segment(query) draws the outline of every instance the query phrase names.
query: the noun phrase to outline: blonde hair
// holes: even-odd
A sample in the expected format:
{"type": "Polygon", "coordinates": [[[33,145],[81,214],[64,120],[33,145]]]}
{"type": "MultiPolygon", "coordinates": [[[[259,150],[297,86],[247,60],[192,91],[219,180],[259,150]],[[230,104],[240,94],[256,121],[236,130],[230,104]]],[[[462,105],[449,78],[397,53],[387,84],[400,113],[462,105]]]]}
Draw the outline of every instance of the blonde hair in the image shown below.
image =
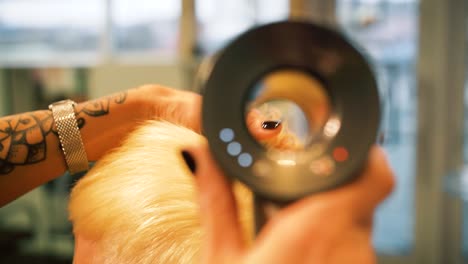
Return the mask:
{"type": "MultiPolygon", "coordinates": [[[[76,184],[72,191],[69,206],[70,219],[73,223],[74,233],[95,241],[96,250],[101,257],[90,261],[90,263],[192,263],[197,262],[203,235],[201,227],[194,180],[181,155],[182,148],[188,145],[205,143],[203,137],[188,129],[165,122],[153,121],[144,125],[131,134],[121,147],[101,159],[87,175],[76,184]]],[[[235,193],[240,209],[240,219],[248,236],[252,236],[252,200],[250,192],[240,186],[235,186],[235,193]]]]}

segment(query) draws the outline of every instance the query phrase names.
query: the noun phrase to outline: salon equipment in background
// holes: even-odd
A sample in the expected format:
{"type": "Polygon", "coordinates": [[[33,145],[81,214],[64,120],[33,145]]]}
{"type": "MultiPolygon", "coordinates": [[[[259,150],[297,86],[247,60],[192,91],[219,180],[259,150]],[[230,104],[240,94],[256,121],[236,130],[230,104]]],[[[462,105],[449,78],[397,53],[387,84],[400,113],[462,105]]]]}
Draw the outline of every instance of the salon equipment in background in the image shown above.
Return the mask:
{"type": "Polygon", "coordinates": [[[363,166],[371,146],[375,141],[379,125],[380,111],[377,84],[368,62],[353,44],[337,31],[306,22],[288,21],[265,25],[248,31],[236,38],[205,65],[201,83],[204,95],[203,108],[203,131],[209,142],[210,149],[215,159],[226,174],[239,180],[251,188],[256,197],[257,223],[258,227],[281,205],[314,193],[337,187],[352,180],[363,166]],[[246,122],[252,113],[263,120],[281,121],[279,138],[283,141],[272,144],[257,141],[246,122]]]}

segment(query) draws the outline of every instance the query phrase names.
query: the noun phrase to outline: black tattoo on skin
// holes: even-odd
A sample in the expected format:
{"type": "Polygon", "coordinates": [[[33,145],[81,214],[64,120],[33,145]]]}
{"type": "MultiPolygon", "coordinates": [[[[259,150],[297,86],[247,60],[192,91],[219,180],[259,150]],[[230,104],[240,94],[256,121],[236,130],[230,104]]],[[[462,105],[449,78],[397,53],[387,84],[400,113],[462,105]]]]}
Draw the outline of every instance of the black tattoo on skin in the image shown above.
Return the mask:
{"type": "Polygon", "coordinates": [[[108,114],[111,102],[113,102],[117,104],[123,104],[125,101],[127,97],[127,92],[122,92],[122,93],[115,95],[110,96],[100,99],[88,102],[83,107],[77,114],[78,115],[82,113],[84,113],[90,116],[92,116],[96,117],[108,114]]]}
{"type": "Polygon", "coordinates": [[[102,99],[91,101],[85,104],[82,109],[77,112],[77,117],[78,125],[80,129],[85,125],[85,119],[81,116],[84,115],[95,117],[103,116],[108,114],[111,102],[118,104],[123,104],[127,97],[127,92],[123,92],[116,95],[109,96],[102,99]]]}
{"type": "Polygon", "coordinates": [[[53,120],[51,112],[47,111],[39,112],[14,116],[5,120],[0,120],[0,174],[8,174],[18,165],[23,165],[36,163],[42,161],[46,158],[46,152],[47,148],[46,143],[46,136],[53,131],[53,120]]]}
{"type": "MultiPolygon", "coordinates": [[[[53,117],[51,111],[39,111],[17,115],[6,118],[0,119],[0,175],[7,174],[14,170],[15,166],[32,164],[40,162],[46,159],[47,148],[46,137],[51,133],[56,134],[53,124],[53,117]]],[[[123,104],[127,97],[127,91],[117,95],[111,96],[86,103],[76,114],[79,128],[81,129],[85,124],[85,116],[97,117],[109,114],[110,103],[123,104]]]]}

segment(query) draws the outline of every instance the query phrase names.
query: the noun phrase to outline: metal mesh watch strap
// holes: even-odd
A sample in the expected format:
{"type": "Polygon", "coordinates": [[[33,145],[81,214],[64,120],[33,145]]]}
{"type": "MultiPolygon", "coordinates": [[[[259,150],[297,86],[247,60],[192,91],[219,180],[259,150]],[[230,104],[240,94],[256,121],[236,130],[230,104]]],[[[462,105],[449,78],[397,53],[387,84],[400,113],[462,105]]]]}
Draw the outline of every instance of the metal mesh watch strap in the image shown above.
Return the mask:
{"type": "Polygon", "coordinates": [[[89,167],[87,157],[82,140],[77,121],[75,116],[74,107],[76,103],[70,100],[63,100],[49,105],[49,109],[52,111],[60,142],[69,172],[73,174],[88,170],[89,167]]]}

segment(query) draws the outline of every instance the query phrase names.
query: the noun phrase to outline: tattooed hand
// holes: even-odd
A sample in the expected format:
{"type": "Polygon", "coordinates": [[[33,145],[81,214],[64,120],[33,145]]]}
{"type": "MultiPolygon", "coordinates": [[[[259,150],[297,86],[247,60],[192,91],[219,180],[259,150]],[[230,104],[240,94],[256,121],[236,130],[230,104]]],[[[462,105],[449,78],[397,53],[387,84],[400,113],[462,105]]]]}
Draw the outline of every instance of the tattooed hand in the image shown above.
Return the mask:
{"type": "Polygon", "coordinates": [[[201,132],[201,107],[202,99],[200,95],[192,92],[174,89],[156,85],[145,85],[138,88],[130,90],[130,93],[135,93],[146,106],[143,115],[147,119],[160,119],[164,120],[187,127],[197,132],[201,132]]]}
{"type": "MultiPolygon", "coordinates": [[[[93,161],[100,159],[105,153],[120,145],[128,133],[147,120],[161,119],[188,127],[200,133],[201,97],[194,93],[162,87],[155,85],[145,85],[140,87],[113,95],[81,103],[75,106],[75,112],[88,160],[93,161]]],[[[52,115],[49,110],[39,110],[0,118],[0,206],[14,199],[32,189],[63,174],[67,170],[64,156],[61,150],[52,115]]]]}
{"type": "Polygon", "coordinates": [[[128,92],[124,90],[124,92],[114,95],[109,96],[99,99],[87,102],[84,103],[78,106],[76,110],[77,110],[76,115],[79,128],[82,128],[85,124],[85,116],[98,117],[103,116],[109,114],[110,108],[111,103],[119,104],[123,104],[128,96],[128,92]]]}

